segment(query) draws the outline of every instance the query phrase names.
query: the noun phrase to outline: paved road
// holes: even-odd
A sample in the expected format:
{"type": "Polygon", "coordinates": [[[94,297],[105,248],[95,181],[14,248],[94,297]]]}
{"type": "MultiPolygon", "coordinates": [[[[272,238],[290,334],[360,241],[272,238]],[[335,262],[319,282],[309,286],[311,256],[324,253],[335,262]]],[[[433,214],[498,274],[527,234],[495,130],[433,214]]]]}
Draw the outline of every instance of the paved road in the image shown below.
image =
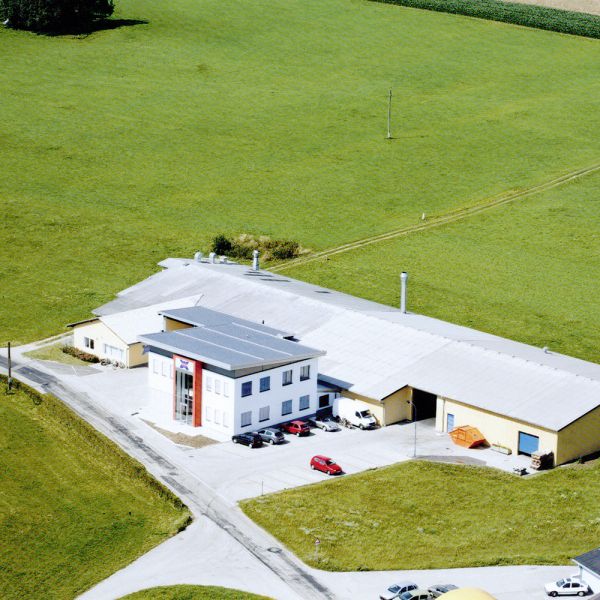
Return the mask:
{"type": "MultiPolygon", "coordinates": [[[[225,501],[196,477],[180,465],[176,465],[144,440],[132,428],[132,424],[110,413],[90,400],[86,394],[74,391],[63,385],[55,376],[33,367],[21,366],[13,361],[13,376],[25,378],[47,392],[56,396],[72,408],[83,418],[115,442],[129,454],[144,464],[150,472],[174,491],[188,506],[196,517],[204,516],[244,548],[264,567],[280,580],[278,597],[295,599],[334,599],[333,593],[316,579],[293,555],[278,547],[277,542],[249,520],[235,507],[225,501]]],[[[98,590],[99,596],[92,590],[85,598],[107,598],[103,591],[98,590]]],[[[0,356],[0,366],[7,367],[6,359],[0,356]]],[[[203,537],[202,543],[205,547],[207,540],[203,537]]]]}

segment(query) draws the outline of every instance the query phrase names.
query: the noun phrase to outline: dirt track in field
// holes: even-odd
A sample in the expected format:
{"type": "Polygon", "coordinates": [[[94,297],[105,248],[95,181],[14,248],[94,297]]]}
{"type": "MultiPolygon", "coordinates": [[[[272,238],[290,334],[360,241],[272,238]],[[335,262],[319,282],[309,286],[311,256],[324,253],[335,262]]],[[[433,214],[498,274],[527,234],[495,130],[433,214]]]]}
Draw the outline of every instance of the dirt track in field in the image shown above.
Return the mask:
{"type": "Polygon", "coordinates": [[[344,244],[318,252],[269,267],[269,271],[276,272],[281,272],[293,267],[300,266],[321,259],[327,260],[331,256],[360,248],[372,244],[389,240],[457,221],[527,197],[531,195],[552,189],[600,170],[600,162],[565,174],[561,176],[525,189],[514,190],[486,199],[475,205],[429,218],[417,224],[386,232],[344,244]]]}

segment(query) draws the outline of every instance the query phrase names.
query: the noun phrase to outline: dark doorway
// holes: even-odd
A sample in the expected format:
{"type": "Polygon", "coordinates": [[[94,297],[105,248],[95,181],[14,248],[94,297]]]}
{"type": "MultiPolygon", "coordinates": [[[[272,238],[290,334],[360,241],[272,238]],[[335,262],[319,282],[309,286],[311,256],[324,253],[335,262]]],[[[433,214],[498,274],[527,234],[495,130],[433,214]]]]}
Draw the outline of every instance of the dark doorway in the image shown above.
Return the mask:
{"type": "Polygon", "coordinates": [[[436,417],[437,396],[433,394],[417,389],[413,389],[412,396],[412,401],[416,408],[416,420],[422,420],[436,417]]]}

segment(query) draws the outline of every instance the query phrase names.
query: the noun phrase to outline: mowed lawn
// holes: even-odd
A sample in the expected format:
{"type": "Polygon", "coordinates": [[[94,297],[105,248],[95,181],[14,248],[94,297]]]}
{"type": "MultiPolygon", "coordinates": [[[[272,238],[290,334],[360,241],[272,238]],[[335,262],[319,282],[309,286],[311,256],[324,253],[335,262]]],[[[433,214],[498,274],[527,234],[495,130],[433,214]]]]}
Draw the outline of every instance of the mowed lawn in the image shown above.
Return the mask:
{"type": "Polygon", "coordinates": [[[409,272],[408,307],[411,311],[454,322],[600,363],[600,172],[568,184],[448,225],[355,250],[284,271],[288,275],[396,306],[399,302],[399,274],[403,269],[409,272]]]}
{"type": "Polygon", "coordinates": [[[0,120],[0,200],[3,218],[0,222],[0,340],[19,343],[61,331],[65,323],[89,316],[89,310],[152,272],[157,261],[169,255],[190,256],[217,234],[246,232],[296,239],[307,248],[320,249],[418,221],[422,212],[436,214],[475,203],[505,190],[525,187],[600,160],[599,103],[600,41],[449,15],[353,0],[176,0],[164,4],[140,0],[118,0],[115,17],[148,21],[83,37],[45,37],[0,28],[2,54],[0,120]],[[393,87],[393,141],[385,140],[388,88],[393,87]]]}
{"type": "Polygon", "coordinates": [[[308,564],[327,570],[378,570],[423,569],[516,564],[567,564],[570,558],[597,546],[600,533],[600,464],[561,468],[534,478],[525,479],[493,469],[416,461],[397,465],[245,501],[240,504],[245,513],[270,532],[308,564]],[[318,560],[315,560],[315,538],[320,540],[318,560]]]}
{"type": "Polygon", "coordinates": [[[187,522],[190,513],[172,494],[148,476],[144,468],[123,453],[113,444],[82,421],[52,396],[31,395],[22,390],[6,396],[4,378],[0,395],[0,557],[0,597],[4,599],[30,598],[61,599],[73,598],[174,534],[187,522]]]}
{"type": "Polygon", "coordinates": [[[265,596],[260,596],[246,592],[214,586],[178,585],[175,586],[152,588],[124,596],[121,600],[270,600],[265,596]]]}

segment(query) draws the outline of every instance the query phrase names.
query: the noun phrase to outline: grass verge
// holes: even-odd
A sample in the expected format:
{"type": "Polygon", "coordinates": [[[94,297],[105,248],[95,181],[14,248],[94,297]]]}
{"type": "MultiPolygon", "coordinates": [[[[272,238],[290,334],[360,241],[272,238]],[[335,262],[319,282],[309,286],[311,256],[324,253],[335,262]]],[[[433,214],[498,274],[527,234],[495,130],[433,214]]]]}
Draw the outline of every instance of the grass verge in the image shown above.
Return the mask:
{"type": "Polygon", "coordinates": [[[17,382],[13,394],[5,394],[6,378],[0,378],[2,389],[0,396],[0,481],[0,598],[72,598],[121,568],[186,526],[190,518],[189,510],[171,492],[150,476],[146,470],[52,396],[42,395],[17,382]]]}
{"type": "Polygon", "coordinates": [[[261,596],[237,590],[215,586],[176,585],[178,586],[158,587],[144,590],[125,596],[120,600],[270,600],[265,596],[261,596]]]}
{"type": "Polygon", "coordinates": [[[247,515],[267,530],[311,566],[334,571],[424,569],[529,564],[565,564],[574,556],[597,546],[600,530],[600,465],[575,465],[561,468],[540,476],[524,479],[492,469],[415,461],[241,502],[241,507],[247,515]],[[315,562],[314,539],[320,539],[319,558],[315,562]]]}
{"type": "Polygon", "coordinates": [[[75,366],[90,366],[90,363],[81,360],[62,351],[63,344],[59,343],[60,344],[53,344],[45,346],[41,348],[24,353],[24,356],[40,360],[52,361],[75,366]]]}

